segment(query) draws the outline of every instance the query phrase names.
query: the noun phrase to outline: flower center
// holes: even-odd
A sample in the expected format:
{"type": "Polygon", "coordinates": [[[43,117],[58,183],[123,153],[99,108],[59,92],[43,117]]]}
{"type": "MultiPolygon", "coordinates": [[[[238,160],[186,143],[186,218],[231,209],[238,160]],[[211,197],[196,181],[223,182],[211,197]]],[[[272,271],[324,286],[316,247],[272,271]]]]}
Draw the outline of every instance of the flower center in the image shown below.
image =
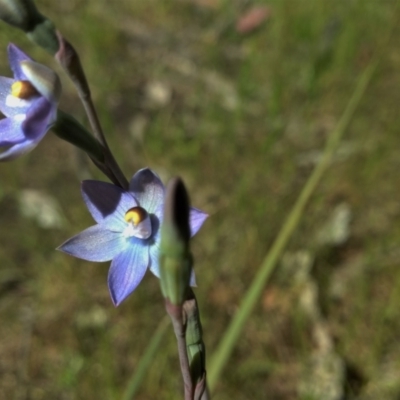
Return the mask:
{"type": "Polygon", "coordinates": [[[124,232],[127,237],[131,237],[133,236],[142,239],[146,239],[150,237],[152,232],[151,224],[151,220],[149,215],[146,210],[141,207],[137,206],[129,209],[125,214],[124,218],[128,225],[124,232]]]}
{"type": "Polygon", "coordinates": [[[17,81],[12,84],[11,88],[11,92],[12,96],[22,99],[28,99],[38,94],[37,90],[35,88],[29,81],[24,80],[22,81],[17,81]]]}

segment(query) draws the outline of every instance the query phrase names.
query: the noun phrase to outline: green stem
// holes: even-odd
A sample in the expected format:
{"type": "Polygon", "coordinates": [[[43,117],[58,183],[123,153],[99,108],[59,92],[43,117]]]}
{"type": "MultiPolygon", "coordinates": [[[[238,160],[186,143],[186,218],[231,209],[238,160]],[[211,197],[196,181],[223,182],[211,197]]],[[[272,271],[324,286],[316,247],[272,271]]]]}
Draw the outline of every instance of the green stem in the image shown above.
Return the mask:
{"type": "Polygon", "coordinates": [[[222,370],[226,364],[253,309],[258,300],[267,281],[273,271],[282,252],[286,246],[293,232],[296,228],[303,214],[307,203],[314,191],[324,173],[330,165],[333,155],[345,131],[348,126],[374,72],[376,68],[377,62],[372,62],[365,70],[360,77],[355,90],[339,122],[327,141],[322,157],[303,188],[295,204],[287,218],[271,248],[264,260],[243,300],[239,309],[233,318],[224,335],[217,349],[211,358],[210,365],[207,376],[210,390],[214,390],[219,378],[222,370]]]}
{"type": "Polygon", "coordinates": [[[58,109],[56,123],[52,126],[51,130],[60,138],[74,145],[87,153],[91,158],[99,163],[104,163],[104,153],[101,144],[72,116],[58,109]]]}

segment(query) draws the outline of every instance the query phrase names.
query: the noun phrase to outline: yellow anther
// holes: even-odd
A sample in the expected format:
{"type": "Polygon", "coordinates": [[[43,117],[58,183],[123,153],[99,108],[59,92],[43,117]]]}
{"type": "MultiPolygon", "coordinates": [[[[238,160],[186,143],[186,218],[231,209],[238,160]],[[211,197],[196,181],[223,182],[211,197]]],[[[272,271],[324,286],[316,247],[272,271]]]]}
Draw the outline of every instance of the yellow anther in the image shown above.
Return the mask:
{"type": "Polygon", "coordinates": [[[124,217],[126,222],[131,223],[135,226],[136,226],[141,222],[147,218],[148,214],[146,210],[145,210],[141,207],[133,207],[126,212],[125,217],[124,217]]]}
{"type": "Polygon", "coordinates": [[[15,97],[23,99],[28,99],[34,95],[38,94],[38,93],[34,86],[28,81],[17,81],[12,84],[11,89],[11,94],[15,97]]]}

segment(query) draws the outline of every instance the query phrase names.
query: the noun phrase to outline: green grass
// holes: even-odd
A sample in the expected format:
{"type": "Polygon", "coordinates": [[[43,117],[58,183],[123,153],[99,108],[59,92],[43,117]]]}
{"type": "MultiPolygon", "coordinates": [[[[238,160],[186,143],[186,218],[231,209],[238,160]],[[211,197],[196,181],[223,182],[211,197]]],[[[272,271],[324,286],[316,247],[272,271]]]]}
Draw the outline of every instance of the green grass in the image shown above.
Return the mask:
{"type": "MultiPolygon", "coordinates": [[[[298,162],[313,151],[320,151],[351,97],[358,76],[380,50],[382,61],[339,147],[352,150],[333,162],[305,211],[301,223],[288,244],[287,251],[307,250],[316,259],[311,274],[319,289],[318,303],[336,352],[347,365],[346,398],[398,399],[400,386],[390,381],[391,374],[398,374],[400,355],[398,350],[400,282],[399,257],[399,126],[400,48],[398,27],[386,49],[381,44],[391,22],[398,17],[393,1],[354,1],[350,2],[285,0],[261,2],[272,8],[271,18],[251,35],[241,35],[234,31],[235,20],[243,9],[243,2],[215,1],[216,8],[208,8],[181,1],[117,2],[98,1],[57,3],[49,1],[36,2],[80,52],[110,144],[128,177],[141,167],[148,165],[166,179],[179,173],[189,188],[193,205],[209,212],[211,217],[193,243],[198,281],[197,295],[204,325],[204,337],[210,359],[280,228],[312,170],[313,164],[298,162]],[[333,208],[343,201],[349,205],[353,214],[348,241],[339,247],[317,244],[317,233],[330,217],[333,208]],[[172,92],[171,101],[161,108],[148,108],[144,96],[147,82],[162,81],[172,92]],[[130,137],[131,121],[140,114],[148,120],[142,141],[130,137]],[[331,296],[331,284],[336,280],[347,282],[340,297],[331,296]],[[230,92],[238,99],[236,107],[226,107],[230,92]]],[[[106,285],[107,265],[82,262],[52,250],[67,238],[93,223],[80,198],[76,151],[50,133],[33,153],[0,167],[0,241],[0,398],[65,399],[121,399],[145,349],[165,312],[157,280],[150,273],[132,296],[117,309],[112,306],[106,285]],[[16,201],[20,189],[45,190],[58,200],[68,222],[62,230],[44,230],[20,214],[16,201]],[[79,324],[100,311],[105,317],[102,323],[79,324]]],[[[317,349],[313,333],[313,322],[299,304],[304,289],[288,277],[280,278],[280,263],[244,330],[216,388],[216,399],[306,399],[298,391],[310,359],[317,349]]],[[[157,354],[136,399],[175,399],[183,393],[173,332],[166,332],[161,351],[157,354]]],[[[9,75],[5,52],[7,41],[13,41],[40,61],[55,65],[42,50],[32,47],[22,33],[1,25],[0,74],[9,75]]],[[[64,79],[63,109],[82,119],[83,114],[71,85],[64,79]]],[[[90,167],[95,178],[104,178],[90,167]]]]}

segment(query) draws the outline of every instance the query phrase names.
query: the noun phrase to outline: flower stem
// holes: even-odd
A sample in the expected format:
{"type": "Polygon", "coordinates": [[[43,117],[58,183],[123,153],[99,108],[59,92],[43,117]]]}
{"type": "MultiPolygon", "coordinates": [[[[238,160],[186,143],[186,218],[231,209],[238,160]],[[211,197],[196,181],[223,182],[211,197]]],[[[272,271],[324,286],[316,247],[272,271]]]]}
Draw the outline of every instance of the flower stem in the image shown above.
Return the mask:
{"type": "Polygon", "coordinates": [[[100,163],[104,164],[104,156],[101,144],[73,117],[59,109],[58,109],[56,122],[51,129],[57,136],[66,141],[83,150],[93,159],[100,163]]]}
{"type": "Polygon", "coordinates": [[[183,317],[183,313],[182,306],[173,304],[167,299],[165,299],[166,310],[171,319],[175,335],[177,340],[177,344],[180,364],[182,376],[184,384],[184,390],[185,400],[193,400],[194,391],[193,385],[188,357],[187,352],[186,346],[185,331],[185,323],[183,317]]]}
{"type": "Polygon", "coordinates": [[[105,163],[113,178],[113,182],[124,189],[128,189],[129,185],[127,180],[111,152],[107,142],[103,131],[95,108],[92,99],[89,85],[78,54],[72,45],[57,31],[57,35],[59,42],[59,49],[55,56],[56,59],[66,72],[76,88],[79,97],[83,105],[94,135],[98,141],[102,144],[104,153],[105,163]]]}
{"type": "Polygon", "coordinates": [[[188,288],[186,299],[183,304],[183,310],[185,314],[186,328],[186,345],[191,375],[194,388],[194,399],[198,400],[207,398],[206,381],[206,350],[204,345],[202,328],[197,300],[192,289],[188,288]]]}

